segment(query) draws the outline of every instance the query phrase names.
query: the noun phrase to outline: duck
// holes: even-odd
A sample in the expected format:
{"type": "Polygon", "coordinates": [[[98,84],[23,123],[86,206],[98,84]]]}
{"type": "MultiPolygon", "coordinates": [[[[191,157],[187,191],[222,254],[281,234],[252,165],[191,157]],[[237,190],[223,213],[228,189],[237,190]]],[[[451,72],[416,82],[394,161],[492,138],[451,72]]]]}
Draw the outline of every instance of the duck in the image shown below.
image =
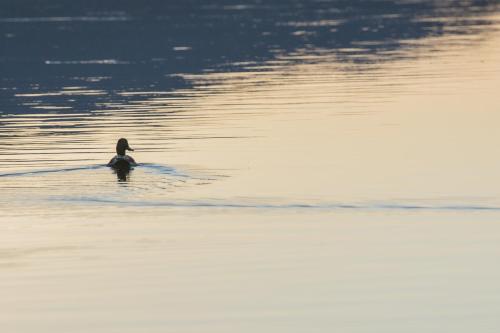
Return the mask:
{"type": "Polygon", "coordinates": [[[127,138],[120,138],[116,145],[116,151],[117,155],[112,158],[107,165],[107,166],[115,169],[128,170],[132,167],[138,165],[133,157],[126,155],[126,150],[131,151],[135,151],[129,145],[127,138]]]}

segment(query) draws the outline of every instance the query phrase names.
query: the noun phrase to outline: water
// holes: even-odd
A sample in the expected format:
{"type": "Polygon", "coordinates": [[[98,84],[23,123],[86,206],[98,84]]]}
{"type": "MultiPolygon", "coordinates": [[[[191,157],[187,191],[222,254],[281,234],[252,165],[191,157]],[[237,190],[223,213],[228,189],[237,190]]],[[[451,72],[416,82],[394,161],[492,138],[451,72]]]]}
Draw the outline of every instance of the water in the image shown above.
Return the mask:
{"type": "Polygon", "coordinates": [[[496,1],[242,1],[184,1],[178,4],[162,1],[84,1],[71,6],[57,0],[46,6],[39,2],[7,0],[0,3],[0,100],[0,231],[0,329],[7,332],[256,332],[330,332],[422,332],[496,332],[499,326],[498,270],[494,264],[499,254],[500,164],[497,153],[500,70],[500,4],[496,1]],[[131,153],[140,164],[123,180],[105,165],[114,154],[116,139],[126,137],[135,151],[131,153]]]}

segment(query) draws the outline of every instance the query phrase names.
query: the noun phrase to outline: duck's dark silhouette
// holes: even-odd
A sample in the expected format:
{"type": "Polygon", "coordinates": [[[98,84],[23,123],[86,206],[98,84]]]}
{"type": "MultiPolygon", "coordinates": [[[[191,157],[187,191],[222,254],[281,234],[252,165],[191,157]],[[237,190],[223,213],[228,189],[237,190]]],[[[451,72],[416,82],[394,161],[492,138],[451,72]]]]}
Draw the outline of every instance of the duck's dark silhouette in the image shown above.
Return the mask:
{"type": "Polygon", "coordinates": [[[133,157],[126,155],[126,150],[135,151],[129,145],[127,139],[123,138],[120,138],[117,143],[116,147],[116,151],[117,155],[112,158],[107,165],[108,166],[113,168],[116,172],[120,180],[125,180],[128,174],[132,167],[137,166],[137,164],[133,158],[133,157]]]}
{"type": "Polygon", "coordinates": [[[126,155],[126,150],[131,151],[135,151],[129,145],[127,139],[123,138],[122,138],[118,140],[116,147],[116,151],[117,155],[116,155],[111,159],[107,165],[111,167],[117,167],[124,166],[128,165],[129,167],[136,166],[137,164],[134,159],[130,156],[126,155]]]}

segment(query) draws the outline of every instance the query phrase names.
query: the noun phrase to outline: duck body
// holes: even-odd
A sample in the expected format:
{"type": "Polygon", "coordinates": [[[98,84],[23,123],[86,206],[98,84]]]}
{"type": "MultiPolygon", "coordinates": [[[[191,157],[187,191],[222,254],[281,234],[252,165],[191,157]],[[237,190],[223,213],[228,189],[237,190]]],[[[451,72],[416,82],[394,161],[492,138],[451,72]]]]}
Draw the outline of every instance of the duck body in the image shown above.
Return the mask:
{"type": "Polygon", "coordinates": [[[137,166],[137,164],[134,159],[130,156],[124,155],[117,155],[111,159],[107,165],[109,167],[110,167],[118,169],[129,169],[132,167],[137,166]]]}

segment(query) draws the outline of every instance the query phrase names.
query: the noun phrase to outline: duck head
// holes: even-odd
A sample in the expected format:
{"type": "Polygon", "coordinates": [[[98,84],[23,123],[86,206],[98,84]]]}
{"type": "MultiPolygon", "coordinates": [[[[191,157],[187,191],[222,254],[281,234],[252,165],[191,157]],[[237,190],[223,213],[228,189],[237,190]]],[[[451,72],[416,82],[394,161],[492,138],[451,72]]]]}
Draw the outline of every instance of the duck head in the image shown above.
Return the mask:
{"type": "Polygon", "coordinates": [[[129,145],[127,139],[123,138],[120,138],[117,143],[116,147],[116,151],[118,155],[126,155],[126,150],[133,151],[134,151],[129,145]]]}

